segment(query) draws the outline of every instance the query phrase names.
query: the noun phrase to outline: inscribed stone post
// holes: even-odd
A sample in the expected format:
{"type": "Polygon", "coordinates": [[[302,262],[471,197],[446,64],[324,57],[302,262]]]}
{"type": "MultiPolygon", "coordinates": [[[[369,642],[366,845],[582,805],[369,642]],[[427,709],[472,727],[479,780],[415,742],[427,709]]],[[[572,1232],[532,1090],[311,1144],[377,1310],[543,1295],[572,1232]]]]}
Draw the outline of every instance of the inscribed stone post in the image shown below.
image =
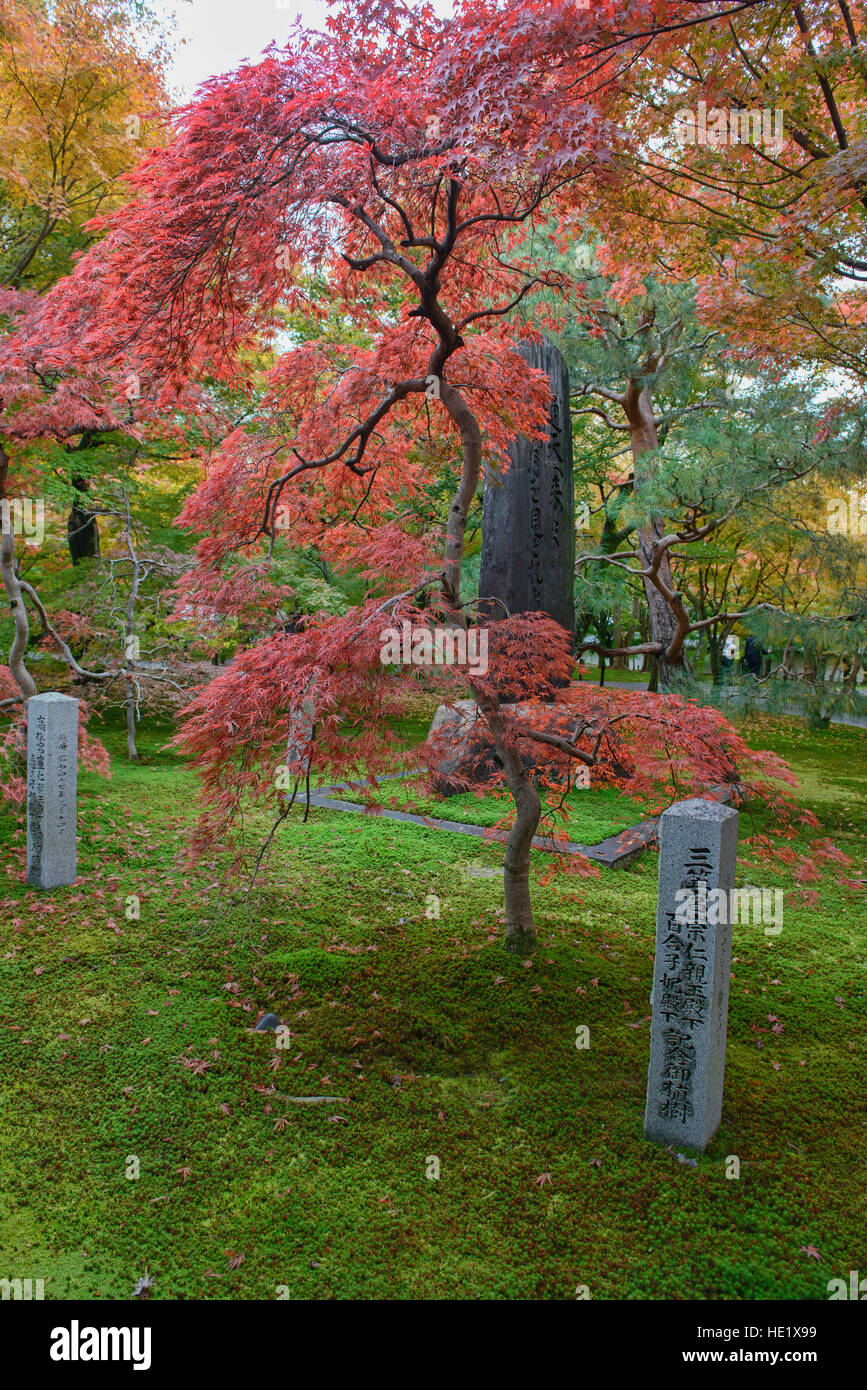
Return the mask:
{"type": "Polygon", "coordinates": [[[76,829],[78,732],[78,700],[58,693],[45,693],[30,698],[27,703],[27,882],[32,886],[48,889],[74,883],[77,875],[76,829]]]}
{"type": "Polygon", "coordinates": [[[505,616],[504,603],[510,614],[535,611],[546,612],[571,633],[574,629],[574,579],[575,535],[572,442],[568,373],[563,355],[551,342],[522,342],[516,349],[530,366],[547,372],[553,394],[549,412],[548,440],[531,440],[521,435],[510,447],[510,466],[501,478],[485,476],[479,594],[480,599],[500,599],[500,603],[481,604],[481,610],[494,620],[505,616]]]}
{"type": "Polygon", "coordinates": [[[661,815],[659,827],[659,875],[650,1054],[644,1134],[651,1140],[703,1151],[713,1138],[721,1121],[731,949],[730,905],[735,873],[738,815],[734,809],[701,798],[677,802],[661,815]]]}

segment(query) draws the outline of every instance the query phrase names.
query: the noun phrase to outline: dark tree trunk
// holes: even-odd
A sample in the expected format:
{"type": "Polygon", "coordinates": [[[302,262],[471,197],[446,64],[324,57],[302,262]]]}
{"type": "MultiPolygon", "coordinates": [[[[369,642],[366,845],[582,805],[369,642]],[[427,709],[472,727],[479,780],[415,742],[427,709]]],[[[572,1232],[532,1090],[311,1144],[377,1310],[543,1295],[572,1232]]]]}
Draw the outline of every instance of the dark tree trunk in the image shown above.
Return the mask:
{"type": "MultiPolygon", "coordinates": [[[[631,634],[624,633],[624,623],[620,611],[615,614],[612,642],[612,649],[631,644],[631,634]]],[[[628,656],[622,653],[611,658],[611,670],[628,670],[628,656]]]]}
{"type": "Polygon", "coordinates": [[[707,643],[712,685],[716,686],[721,683],[720,646],[715,626],[707,630],[707,643]]]}
{"type": "Polygon", "coordinates": [[[516,816],[507,843],[504,864],[504,883],[506,910],[506,925],[504,949],[526,958],[535,951],[537,944],[530,891],[529,874],[532,844],[541,816],[542,805],[538,792],[516,746],[504,742],[501,717],[489,703],[485,713],[493,736],[496,750],[516,806],[516,816]]]}
{"type": "MultiPolygon", "coordinates": [[[[536,941],[529,882],[530,851],[541,814],[540,798],[517,748],[506,739],[499,701],[483,691],[474,688],[474,693],[494,739],[495,748],[516,805],[516,817],[507,844],[504,865],[504,893],[506,916],[505,949],[527,957],[536,949],[536,941]]],[[[482,437],[477,419],[457,390],[443,379],[440,384],[441,400],[461,434],[463,458],[461,481],[450,507],[447,525],[442,591],[446,609],[456,626],[467,622],[460,603],[460,582],[467,514],[480,476],[482,456],[482,437]]]]}
{"type": "Polygon", "coordinates": [[[71,480],[77,494],[70,513],[67,524],[68,545],[73,564],[78,564],[82,559],[96,557],[99,553],[99,535],[96,515],[86,507],[86,497],[89,486],[87,480],[78,475],[71,480]]]}

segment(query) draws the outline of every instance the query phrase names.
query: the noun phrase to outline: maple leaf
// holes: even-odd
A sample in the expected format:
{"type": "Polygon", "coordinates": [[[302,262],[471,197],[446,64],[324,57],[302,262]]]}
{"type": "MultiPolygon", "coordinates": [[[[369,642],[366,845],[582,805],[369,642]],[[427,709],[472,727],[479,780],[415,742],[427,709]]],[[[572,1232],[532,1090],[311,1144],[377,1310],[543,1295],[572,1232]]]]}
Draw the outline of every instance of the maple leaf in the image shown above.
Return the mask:
{"type": "Polygon", "coordinates": [[[205,1074],[206,1070],[212,1066],[212,1063],[203,1059],[188,1057],[181,1057],[176,1059],[182,1066],[192,1071],[194,1075],[201,1076],[205,1074]]]}
{"type": "Polygon", "coordinates": [[[811,1244],[800,1248],[801,1253],[805,1253],[809,1258],[813,1258],[818,1261],[821,1257],[817,1248],[811,1244]]]}

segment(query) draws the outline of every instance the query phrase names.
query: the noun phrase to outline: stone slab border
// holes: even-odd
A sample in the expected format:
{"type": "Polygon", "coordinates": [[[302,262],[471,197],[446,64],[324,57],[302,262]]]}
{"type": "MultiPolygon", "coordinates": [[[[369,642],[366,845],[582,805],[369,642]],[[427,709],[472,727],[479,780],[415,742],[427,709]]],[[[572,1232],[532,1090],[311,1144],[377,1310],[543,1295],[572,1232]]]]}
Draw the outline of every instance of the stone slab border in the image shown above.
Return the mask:
{"type": "MultiPolygon", "coordinates": [[[[538,836],[533,839],[533,847],[551,853],[578,854],[612,868],[626,867],[657,840],[659,816],[642,821],[592,846],[538,836]]],[[[366,781],[354,781],[310,789],[310,804],[319,808],[367,814],[430,828],[464,834],[502,843],[507,839],[508,832],[502,831],[492,833],[489,827],[443,819],[431,818],[388,809],[371,812],[363,804],[341,800],[334,793],[369,786],[366,781]]],[[[728,805],[735,789],[729,784],[718,784],[710,788],[714,801],[728,805]]],[[[415,770],[382,780],[387,781],[416,777],[421,770],[415,770]]]]}

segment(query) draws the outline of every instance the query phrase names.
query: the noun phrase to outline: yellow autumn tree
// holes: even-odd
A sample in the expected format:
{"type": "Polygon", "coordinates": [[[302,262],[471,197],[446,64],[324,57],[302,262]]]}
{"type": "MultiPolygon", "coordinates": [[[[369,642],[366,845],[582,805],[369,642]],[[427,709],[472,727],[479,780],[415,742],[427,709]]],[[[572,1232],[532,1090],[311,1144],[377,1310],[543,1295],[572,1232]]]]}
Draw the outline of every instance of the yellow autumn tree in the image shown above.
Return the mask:
{"type": "Polygon", "coordinates": [[[121,176],[137,163],[149,145],[162,143],[161,118],[167,106],[164,71],[167,53],[163,31],[144,3],[129,0],[0,0],[0,112],[4,130],[0,153],[0,284],[8,288],[42,290],[70,270],[75,252],[89,245],[94,235],[84,227],[97,214],[107,213],[126,197],[121,176]]]}

